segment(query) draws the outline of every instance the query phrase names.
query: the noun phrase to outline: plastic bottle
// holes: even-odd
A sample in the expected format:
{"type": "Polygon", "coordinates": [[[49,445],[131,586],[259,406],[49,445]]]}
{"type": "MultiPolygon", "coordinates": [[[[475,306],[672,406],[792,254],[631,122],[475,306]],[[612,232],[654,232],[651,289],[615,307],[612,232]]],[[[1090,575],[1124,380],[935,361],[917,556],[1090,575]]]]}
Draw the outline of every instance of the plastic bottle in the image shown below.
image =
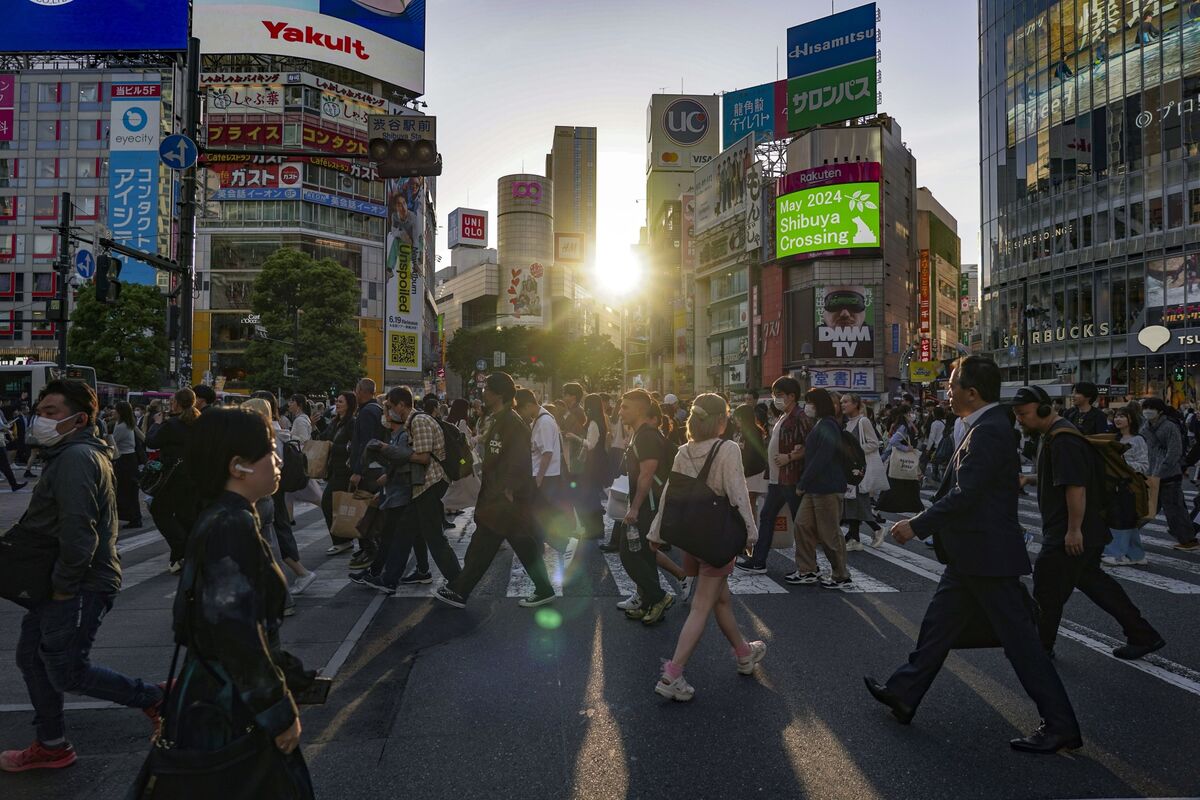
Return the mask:
{"type": "Polygon", "coordinates": [[[636,524],[628,524],[626,533],[627,539],[627,548],[629,552],[633,553],[640,552],[642,545],[640,537],[640,532],[636,524]]]}

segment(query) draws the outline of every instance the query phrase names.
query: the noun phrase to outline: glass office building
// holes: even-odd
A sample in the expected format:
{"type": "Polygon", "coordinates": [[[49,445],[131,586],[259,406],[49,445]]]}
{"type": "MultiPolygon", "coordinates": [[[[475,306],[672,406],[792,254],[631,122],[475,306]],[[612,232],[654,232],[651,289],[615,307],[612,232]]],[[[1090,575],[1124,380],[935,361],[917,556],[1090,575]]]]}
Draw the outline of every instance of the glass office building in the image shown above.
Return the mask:
{"type": "Polygon", "coordinates": [[[983,263],[981,268],[983,349],[1001,364],[1007,380],[1069,384],[1082,379],[1111,387],[1112,395],[1159,396],[1177,405],[1195,400],[1200,360],[1200,2],[1156,0],[980,0],[980,79],[983,263]],[[1029,345],[1028,377],[1023,366],[1023,346],[1029,345]]]}

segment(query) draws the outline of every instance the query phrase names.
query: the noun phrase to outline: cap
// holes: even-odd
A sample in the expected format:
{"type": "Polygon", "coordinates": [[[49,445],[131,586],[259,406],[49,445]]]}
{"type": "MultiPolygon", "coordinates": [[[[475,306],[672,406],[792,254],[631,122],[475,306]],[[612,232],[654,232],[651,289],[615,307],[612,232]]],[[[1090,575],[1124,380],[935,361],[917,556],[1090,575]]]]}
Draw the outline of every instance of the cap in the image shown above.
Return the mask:
{"type": "Polygon", "coordinates": [[[1027,386],[1019,389],[1009,403],[1012,406],[1019,406],[1033,403],[1049,405],[1053,402],[1047,392],[1039,386],[1027,386]]]}
{"type": "Polygon", "coordinates": [[[668,405],[678,405],[678,399],[675,394],[667,394],[663,399],[663,404],[668,405]]]}

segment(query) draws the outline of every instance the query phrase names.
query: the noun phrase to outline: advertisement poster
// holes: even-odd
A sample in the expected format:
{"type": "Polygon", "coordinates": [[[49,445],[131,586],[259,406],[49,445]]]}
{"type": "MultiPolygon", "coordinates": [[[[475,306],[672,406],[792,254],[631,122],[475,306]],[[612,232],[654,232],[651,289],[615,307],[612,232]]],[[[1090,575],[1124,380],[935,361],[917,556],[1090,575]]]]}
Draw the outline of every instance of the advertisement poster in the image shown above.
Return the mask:
{"type": "Polygon", "coordinates": [[[746,226],[745,243],[745,251],[749,252],[761,247],[763,239],[763,219],[761,198],[762,192],[762,167],[756,160],[750,166],[745,175],[745,222],[746,226]]]}
{"type": "Polygon", "coordinates": [[[874,2],[789,28],[787,32],[787,76],[791,78],[807,75],[866,59],[874,60],[876,55],[876,28],[878,16],[874,2]]]}
{"type": "Polygon", "coordinates": [[[422,332],[424,307],[421,264],[424,258],[425,236],[426,192],[424,178],[403,178],[387,181],[386,292],[386,350],[385,365],[387,369],[422,370],[422,332]]]}
{"type": "Polygon", "coordinates": [[[683,228],[680,239],[681,259],[681,270],[684,276],[694,275],[696,267],[695,224],[695,207],[696,199],[694,194],[683,194],[681,198],[683,228]]]}
{"type": "Polygon", "coordinates": [[[725,93],[722,97],[722,142],[724,147],[729,147],[749,134],[753,134],[756,144],[787,136],[787,80],[780,80],[757,86],[725,93]]]}
{"type": "Polygon", "coordinates": [[[788,131],[798,131],[825,124],[848,120],[875,114],[877,110],[877,62],[872,58],[788,81],[788,131]]]}
{"type": "Polygon", "coordinates": [[[538,262],[532,262],[526,268],[508,268],[510,280],[506,290],[506,302],[511,308],[511,315],[523,324],[540,325],[542,321],[544,300],[545,266],[538,262]]]}
{"type": "Polygon", "coordinates": [[[814,348],[814,358],[874,358],[873,331],[874,314],[873,301],[873,288],[849,285],[818,287],[814,294],[816,302],[815,317],[817,324],[814,348]]]}
{"type": "Polygon", "coordinates": [[[11,74],[0,74],[0,141],[13,141],[14,137],[15,119],[16,75],[11,74]]]}
{"type": "Polygon", "coordinates": [[[880,185],[876,182],[864,183],[851,183],[807,189],[778,197],[776,203],[777,256],[782,257],[793,255],[833,255],[846,254],[855,249],[879,247],[880,225],[880,185]]]}
{"type": "MultiPolygon", "coordinates": [[[[159,153],[161,97],[161,85],[157,82],[114,82],[110,88],[111,94],[108,223],[113,240],[137,249],[157,253],[158,248],[159,174],[159,153]]],[[[156,272],[143,262],[122,258],[123,266],[120,278],[123,282],[155,285],[156,272]]]]}
{"type": "Polygon", "coordinates": [[[647,169],[662,172],[672,171],[693,172],[716,157],[720,150],[720,132],[718,128],[720,115],[720,98],[715,95],[656,95],[652,96],[648,112],[647,169]]]}
{"type": "Polygon", "coordinates": [[[748,135],[696,171],[695,182],[696,208],[695,232],[699,234],[711,229],[725,221],[734,217],[744,210],[746,197],[745,178],[753,160],[753,137],[748,135]]]}
{"type": "Polygon", "coordinates": [[[33,2],[7,2],[3,4],[6,11],[0,30],[0,52],[13,53],[52,52],[186,51],[188,36],[189,0],[39,0],[33,2]]]}

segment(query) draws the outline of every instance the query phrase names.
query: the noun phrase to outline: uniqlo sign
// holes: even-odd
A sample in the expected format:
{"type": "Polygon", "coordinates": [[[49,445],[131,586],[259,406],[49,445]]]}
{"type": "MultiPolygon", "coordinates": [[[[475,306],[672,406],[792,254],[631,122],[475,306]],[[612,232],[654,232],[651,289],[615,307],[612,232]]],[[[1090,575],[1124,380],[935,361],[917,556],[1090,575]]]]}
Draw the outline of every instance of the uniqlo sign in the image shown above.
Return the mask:
{"type": "Polygon", "coordinates": [[[448,231],[448,247],[452,248],[457,246],[476,247],[487,247],[487,226],[488,212],[484,210],[458,208],[450,213],[448,231]]]}

